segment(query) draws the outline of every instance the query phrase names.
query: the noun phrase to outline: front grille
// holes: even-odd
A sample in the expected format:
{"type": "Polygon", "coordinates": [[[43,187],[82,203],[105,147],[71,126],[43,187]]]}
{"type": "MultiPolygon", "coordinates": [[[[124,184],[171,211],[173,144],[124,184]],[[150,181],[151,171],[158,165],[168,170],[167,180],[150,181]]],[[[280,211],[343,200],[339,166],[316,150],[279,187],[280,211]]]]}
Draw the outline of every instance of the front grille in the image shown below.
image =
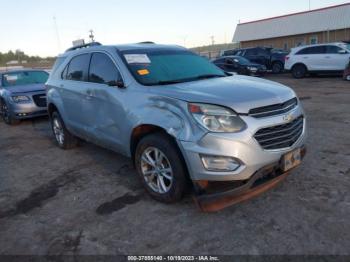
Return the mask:
{"type": "Polygon", "coordinates": [[[45,107],[47,106],[46,95],[44,94],[39,94],[37,95],[33,95],[33,99],[35,104],[39,107],[45,107]]]}
{"type": "Polygon", "coordinates": [[[302,115],[294,120],[286,124],[279,125],[261,129],[253,136],[259,143],[263,149],[270,150],[280,149],[290,147],[297,141],[303,132],[304,118],[302,115]]]}
{"type": "Polygon", "coordinates": [[[252,109],[249,111],[249,115],[256,118],[260,118],[277,115],[285,113],[293,109],[297,106],[298,103],[297,98],[293,98],[283,103],[261,107],[252,109]]]}

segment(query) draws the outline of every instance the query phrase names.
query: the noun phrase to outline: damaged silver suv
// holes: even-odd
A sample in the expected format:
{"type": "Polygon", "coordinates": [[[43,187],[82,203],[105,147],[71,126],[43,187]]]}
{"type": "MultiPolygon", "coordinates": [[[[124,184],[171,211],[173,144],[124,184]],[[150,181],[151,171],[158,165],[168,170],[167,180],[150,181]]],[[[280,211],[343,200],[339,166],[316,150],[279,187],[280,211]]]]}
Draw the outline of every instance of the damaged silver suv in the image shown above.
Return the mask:
{"type": "Polygon", "coordinates": [[[289,88],[280,84],[257,78],[233,75],[224,72],[206,59],[199,56],[182,47],[161,45],[146,43],[112,46],[104,46],[96,43],[71,48],[59,56],[47,84],[48,109],[54,134],[59,147],[67,150],[78,144],[78,138],[100,145],[132,158],[145,188],[153,198],[163,202],[173,202],[181,199],[187,188],[191,188],[194,193],[196,202],[202,210],[213,211],[250,198],[271,188],[283,179],[291,170],[299,165],[305,153],[306,121],[304,113],[296,94],[289,88]]]}

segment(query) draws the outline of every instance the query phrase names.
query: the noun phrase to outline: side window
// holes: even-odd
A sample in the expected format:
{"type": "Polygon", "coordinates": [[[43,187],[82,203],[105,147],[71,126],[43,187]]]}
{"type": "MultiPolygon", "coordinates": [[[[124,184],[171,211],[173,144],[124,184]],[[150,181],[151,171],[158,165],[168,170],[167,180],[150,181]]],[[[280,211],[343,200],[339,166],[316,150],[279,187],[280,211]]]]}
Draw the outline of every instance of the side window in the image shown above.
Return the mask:
{"type": "Polygon", "coordinates": [[[61,78],[63,79],[67,79],[67,73],[69,65],[70,64],[67,64],[61,74],[61,78]]]}
{"type": "Polygon", "coordinates": [[[266,50],[262,49],[258,49],[257,51],[259,56],[264,56],[268,55],[266,50]]]}
{"type": "Polygon", "coordinates": [[[341,48],[337,46],[332,46],[330,45],[325,48],[327,48],[327,52],[325,53],[330,54],[338,54],[340,50],[342,50],[341,48]]]}
{"type": "Polygon", "coordinates": [[[258,53],[257,49],[247,49],[245,53],[245,56],[253,56],[258,55],[258,53]]]}
{"type": "Polygon", "coordinates": [[[316,47],[311,47],[305,48],[301,50],[296,54],[299,55],[303,55],[307,54],[311,55],[318,54],[324,54],[326,51],[326,47],[324,46],[314,46],[316,47]]]}
{"type": "Polygon", "coordinates": [[[70,62],[68,66],[67,74],[66,79],[76,81],[86,81],[87,79],[89,63],[90,58],[90,54],[82,54],[84,55],[79,55],[73,58],[70,62]]]}
{"type": "Polygon", "coordinates": [[[119,72],[115,65],[112,61],[106,54],[100,53],[93,53],[91,60],[89,74],[89,81],[91,82],[104,84],[108,84],[122,79],[119,72]]]}

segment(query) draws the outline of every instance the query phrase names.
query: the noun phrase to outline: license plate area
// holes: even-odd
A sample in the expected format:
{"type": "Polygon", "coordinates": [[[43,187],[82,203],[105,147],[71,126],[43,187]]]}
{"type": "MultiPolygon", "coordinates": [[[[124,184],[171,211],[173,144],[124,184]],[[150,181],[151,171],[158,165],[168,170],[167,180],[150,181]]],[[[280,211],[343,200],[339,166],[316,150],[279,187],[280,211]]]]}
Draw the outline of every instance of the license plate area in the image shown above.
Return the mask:
{"type": "Polygon", "coordinates": [[[286,172],[296,167],[301,164],[301,150],[302,149],[298,148],[286,154],[282,157],[282,171],[285,172],[286,172]]]}

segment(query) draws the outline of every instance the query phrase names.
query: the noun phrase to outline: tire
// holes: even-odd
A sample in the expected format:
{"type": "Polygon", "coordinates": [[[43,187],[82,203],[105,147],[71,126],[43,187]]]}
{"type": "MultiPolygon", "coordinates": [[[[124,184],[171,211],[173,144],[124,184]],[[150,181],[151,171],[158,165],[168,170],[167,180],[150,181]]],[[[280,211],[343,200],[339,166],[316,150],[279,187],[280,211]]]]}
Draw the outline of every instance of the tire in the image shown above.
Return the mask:
{"type": "Polygon", "coordinates": [[[160,133],[156,133],[145,136],[138,144],[135,153],[135,164],[143,185],[152,198],[161,202],[168,203],[173,203],[178,201],[183,197],[188,185],[188,181],[186,175],[186,168],[176,144],[166,134],[160,133]],[[157,158],[159,162],[157,165],[157,158]]]}
{"type": "Polygon", "coordinates": [[[11,116],[11,113],[5,101],[1,100],[3,101],[0,101],[1,115],[4,122],[9,125],[16,125],[20,123],[20,120],[16,119],[11,116]]]}
{"type": "Polygon", "coordinates": [[[279,74],[283,72],[284,68],[283,64],[280,62],[275,62],[274,64],[273,62],[272,69],[272,73],[277,74],[279,74]]]}
{"type": "Polygon", "coordinates": [[[305,65],[301,64],[296,64],[298,65],[293,66],[292,70],[292,74],[294,78],[299,79],[303,78],[305,77],[307,73],[307,69],[305,65]]]}
{"type": "Polygon", "coordinates": [[[67,130],[63,121],[60,115],[57,111],[56,111],[52,113],[51,118],[51,125],[53,133],[55,137],[56,142],[59,147],[66,150],[66,149],[70,149],[76,147],[78,144],[78,139],[67,130]]]}

